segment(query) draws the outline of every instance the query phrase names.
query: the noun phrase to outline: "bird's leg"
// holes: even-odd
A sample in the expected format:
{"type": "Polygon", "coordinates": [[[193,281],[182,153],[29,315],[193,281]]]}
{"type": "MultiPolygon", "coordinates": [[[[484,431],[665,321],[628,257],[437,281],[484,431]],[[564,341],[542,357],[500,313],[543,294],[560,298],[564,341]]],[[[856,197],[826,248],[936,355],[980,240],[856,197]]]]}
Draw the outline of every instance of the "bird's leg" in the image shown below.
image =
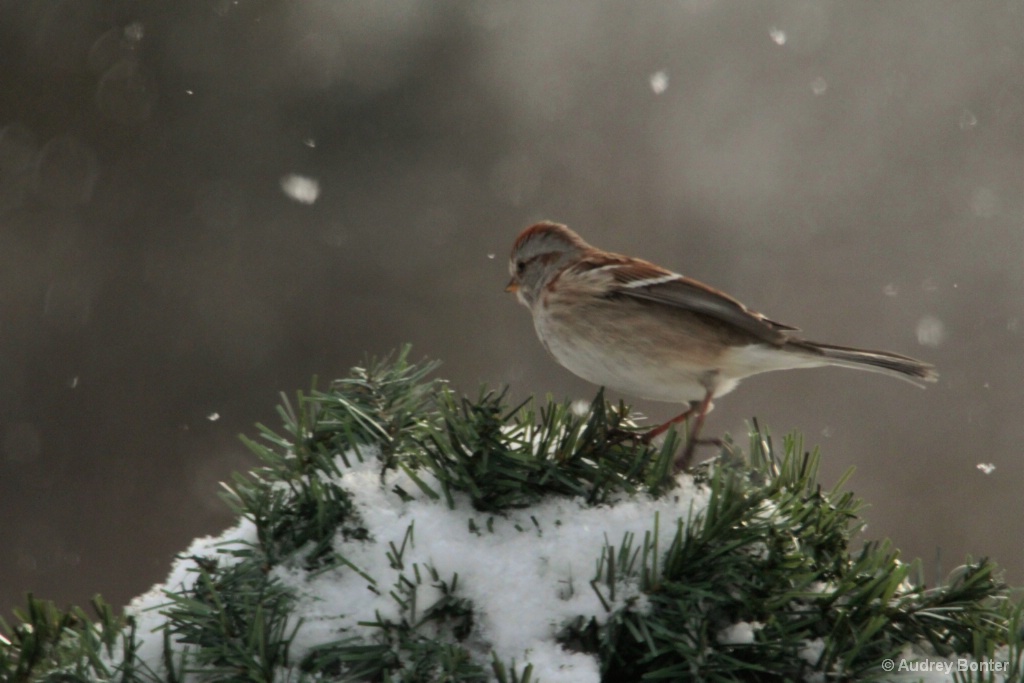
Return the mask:
{"type": "Polygon", "coordinates": [[[720,447],[723,442],[719,439],[699,439],[699,433],[711,406],[714,390],[709,388],[704,398],[699,401],[693,401],[687,410],[666,422],[639,435],[624,433],[615,435],[618,440],[631,437],[646,445],[666,431],[672,426],[683,422],[696,413],[696,418],[692,427],[689,431],[687,440],[681,456],[675,460],[674,471],[678,473],[687,469],[697,445],[712,444],[720,447]]]}
{"type": "Polygon", "coordinates": [[[694,401],[686,411],[662,424],[656,427],[651,429],[639,436],[639,440],[645,444],[650,444],[653,439],[665,432],[670,427],[685,421],[696,411],[701,404],[701,402],[694,401]]]}
{"type": "MultiPolygon", "coordinates": [[[[677,473],[684,471],[688,468],[696,446],[700,443],[708,443],[708,441],[700,441],[699,435],[713,398],[713,390],[709,389],[701,402],[694,407],[692,407],[688,413],[696,410],[696,416],[692,427],[689,431],[687,441],[681,456],[677,458],[674,464],[674,471],[677,473]]],[[[710,443],[714,443],[718,440],[711,440],[710,443]]]]}
{"type": "Polygon", "coordinates": [[[612,430],[609,434],[609,440],[613,443],[617,443],[629,439],[643,444],[648,445],[658,436],[665,432],[669,427],[684,421],[690,417],[701,403],[698,401],[693,401],[688,409],[679,415],[658,426],[641,433],[632,432],[619,429],[612,430]]]}

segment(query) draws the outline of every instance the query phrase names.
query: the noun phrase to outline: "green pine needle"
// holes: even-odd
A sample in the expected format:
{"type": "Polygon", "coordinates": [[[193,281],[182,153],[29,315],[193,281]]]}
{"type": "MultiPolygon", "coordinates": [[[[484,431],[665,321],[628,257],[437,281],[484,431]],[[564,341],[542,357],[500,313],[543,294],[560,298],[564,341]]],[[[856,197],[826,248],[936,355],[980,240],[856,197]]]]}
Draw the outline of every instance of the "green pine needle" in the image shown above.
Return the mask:
{"type": "MultiPolygon", "coordinates": [[[[609,404],[600,392],[585,412],[552,400],[508,405],[507,392],[482,390],[475,398],[460,396],[431,375],[437,363],[412,363],[408,347],[383,359],[369,360],[344,379],[282,400],[280,432],[259,425],[257,439],[242,438],[261,463],[250,473],[235,476],[222,495],[233,510],[256,526],[256,541],[210,557],[195,557],[191,581],[166,593],[163,661],[140,662],[134,620],[119,616],[99,598],[93,601],[95,617],[30,597],[13,625],[0,624],[0,681],[106,681],[175,683],[197,676],[205,680],[535,683],[531,665],[480,656],[479,607],[464,594],[464,580],[411,560],[407,551],[415,542],[415,520],[410,521],[404,538],[383,550],[398,580],[371,576],[344,552],[353,543],[374,543],[340,477],[353,462],[376,458],[382,474],[398,469],[427,497],[485,513],[485,522],[468,521],[471,534],[488,534],[496,518],[558,496],[590,506],[611,506],[634,495],[665,497],[678,487],[671,465],[683,442],[672,430],[657,448],[630,437],[636,429],[627,406],[609,404]],[[297,662],[290,648],[301,623],[291,617],[297,597],[273,576],[279,565],[316,575],[331,570],[361,574],[369,589],[394,601],[398,616],[380,616],[338,639],[310,649],[297,662]]],[[[862,503],[840,483],[826,490],[818,482],[819,452],[807,452],[796,435],[777,441],[754,422],[746,455],[731,443],[692,476],[709,493],[705,510],[679,519],[656,518],[647,533],[606,539],[587,584],[569,582],[562,591],[593,590],[604,610],[602,617],[581,615],[558,626],[561,647],[594,656],[606,681],[871,681],[885,678],[880,663],[915,648],[936,657],[971,656],[978,662],[998,656],[1009,663],[1005,681],[1024,680],[1024,611],[989,560],[969,561],[940,586],[919,585],[920,564],[906,564],[886,541],[854,547],[862,503]],[[659,547],[659,526],[676,531],[668,547],[659,547]],[[750,636],[733,641],[722,635],[743,626],[750,636]]],[[[967,672],[960,681],[993,680],[986,674],[967,672]]],[[[405,500],[417,493],[394,488],[405,500]]]]}

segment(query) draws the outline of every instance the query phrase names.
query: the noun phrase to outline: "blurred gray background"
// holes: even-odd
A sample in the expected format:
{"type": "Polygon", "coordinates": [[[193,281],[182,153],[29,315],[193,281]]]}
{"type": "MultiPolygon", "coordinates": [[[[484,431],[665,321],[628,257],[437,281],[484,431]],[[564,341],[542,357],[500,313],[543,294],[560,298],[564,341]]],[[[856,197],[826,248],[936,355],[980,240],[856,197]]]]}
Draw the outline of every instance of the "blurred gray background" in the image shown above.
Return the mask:
{"type": "MultiPolygon", "coordinates": [[[[876,375],[833,369],[763,375],[719,402],[705,429],[741,435],[753,415],[779,436],[795,428],[824,449],[824,485],[856,465],[850,487],[868,501],[869,538],[891,537],[907,559],[921,557],[932,581],[971,555],[995,557],[1015,584],[1024,582],[1021,445],[1024,441],[1024,4],[1023,0],[859,2],[800,1],[544,2],[197,0],[0,0],[0,613],[7,617],[28,590],[61,603],[82,603],[97,591],[119,605],[163,578],[171,560],[194,536],[220,532],[232,519],[217,496],[219,481],[255,463],[236,437],[260,421],[276,427],[277,392],[308,387],[311,376],[340,377],[363,358],[412,342],[415,356],[443,359],[442,374],[464,391],[510,383],[517,399],[531,394],[590,399],[596,389],[556,366],[534,337],[528,313],[504,292],[507,252],[520,228],[543,217],[566,222],[598,246],[643,256],[721,288],[775,319],[800,326],[810,339],[896,350],[936,363],[943,379],[925,391],[876,375]]],[[[669,418],[676,406],[639,404],[652,419],[669,418]]]]}

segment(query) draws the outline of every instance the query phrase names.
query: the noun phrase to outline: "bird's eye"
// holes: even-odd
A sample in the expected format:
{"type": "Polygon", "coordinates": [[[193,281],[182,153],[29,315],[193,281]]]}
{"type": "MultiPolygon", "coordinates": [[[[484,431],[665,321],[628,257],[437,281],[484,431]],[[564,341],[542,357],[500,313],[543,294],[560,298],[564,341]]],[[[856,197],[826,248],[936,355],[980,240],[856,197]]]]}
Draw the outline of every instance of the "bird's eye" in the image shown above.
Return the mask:
{"type": "Polygon", "coordinates": [[[526,265],[524,261],[521,260],[516,262],[516,275],[522,275],[525,270],[526,265]]]}

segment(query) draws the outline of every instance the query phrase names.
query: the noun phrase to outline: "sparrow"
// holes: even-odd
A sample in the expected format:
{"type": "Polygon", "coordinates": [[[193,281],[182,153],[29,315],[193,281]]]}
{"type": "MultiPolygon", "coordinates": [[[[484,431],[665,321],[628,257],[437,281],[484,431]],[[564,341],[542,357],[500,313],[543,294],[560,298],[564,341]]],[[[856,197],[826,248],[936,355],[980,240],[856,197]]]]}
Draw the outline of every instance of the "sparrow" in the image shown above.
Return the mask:
{"type": "Polygon", "coordinates": [[[686,444],[675,470],[688,468],[701,427],[716,398],[731,392],[743,378],[768,371],[827,366],[837,366],[881,373],[916,383],[938,381],[934,366],[901,354],[809,341],[797,335],[798,328],[771,320],[717,289],[644,260],[609,252],[592,246],[565,225],[544,220],[523,230],[514,242],[509,262],[510,280],[506,289],[530,310],[538,339],[559,364],[587,381],[641,398],[688,405],[683,413],[639,436],[646,444],[672,426],[695,416],[686,444]]]}

